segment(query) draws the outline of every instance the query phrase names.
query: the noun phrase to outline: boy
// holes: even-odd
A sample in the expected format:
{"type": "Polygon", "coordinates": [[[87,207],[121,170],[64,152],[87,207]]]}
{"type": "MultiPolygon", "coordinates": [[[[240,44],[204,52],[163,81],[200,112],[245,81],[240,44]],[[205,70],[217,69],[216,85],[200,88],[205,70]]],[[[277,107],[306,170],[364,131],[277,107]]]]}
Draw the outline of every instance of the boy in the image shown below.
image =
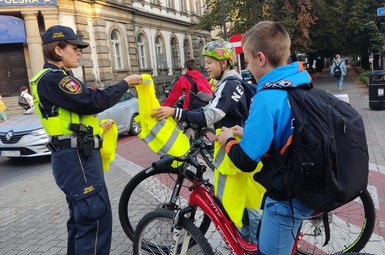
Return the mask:
{"type": "Polygon", "coordinates": [[[304,70],[300,61],[287,65],[287,60],[290,53],[291,40],[283,26],[277,22],[269,21],[263,21],[258,23],[245,34],[242,43],[245,57],[249,62],[247,68],[258,81],[257,92],[253,99],[250,109],[249,117],[246,121],[244,129],[237,127],[230,129],[224,127],[217,138],[219,143],[225,147],[229,157],[236,166],[243,171],[250,172],[254,170],[258,162],[262,160],[264,165],[261,171],[254,178],[267,189],[260,229],[258,242],[259,248],[258,254],[281,255],[287,255],[291,254],[298,228],[304,219],[314,211],[305,206],[296,198],[288,200],[282,175],[273,175],[274,161],[269,157],[264,157],[272,144],[282,155],[290,142],[293,131],[293,115],[290,108],[287,91],[283,89],[268,89],[275,88],[295,87],[299,85],[309,83],[311,79],[310,75],[304,70]],[[233,134],[244,136],[239,143],[233,138],[233,134]]]}

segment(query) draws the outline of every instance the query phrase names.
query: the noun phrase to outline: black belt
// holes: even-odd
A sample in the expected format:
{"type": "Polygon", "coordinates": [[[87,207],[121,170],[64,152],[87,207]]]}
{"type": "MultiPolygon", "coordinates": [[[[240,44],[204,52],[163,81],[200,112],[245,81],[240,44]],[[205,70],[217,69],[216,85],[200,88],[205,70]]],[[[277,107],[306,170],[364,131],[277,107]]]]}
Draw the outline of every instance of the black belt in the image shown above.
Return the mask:
{"type": "MultiPolygon", "coordinates": [[[[62,136],[55,136],[51,137],[50,142],[51,143],[56,146],[64,147],[69,148],[80,148],[80,141],[84,138],[80,138],[72,135],[64,135],[62,136]]],[[[92,137],[93,143],[93,148],[96,149],[100,149],[102,146],[102,139],[98,136],[94,136],[92,137]]]]}

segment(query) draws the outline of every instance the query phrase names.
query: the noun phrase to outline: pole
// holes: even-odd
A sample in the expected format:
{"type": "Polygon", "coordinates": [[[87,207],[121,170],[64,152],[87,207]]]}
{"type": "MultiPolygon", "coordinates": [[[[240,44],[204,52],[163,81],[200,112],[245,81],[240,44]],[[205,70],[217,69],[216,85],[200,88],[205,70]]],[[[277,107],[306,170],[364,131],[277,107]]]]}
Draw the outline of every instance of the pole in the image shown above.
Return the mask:
{"type": "Polygon", "coordinates": [[[222,18],[223,32],[223,36],[224,40],[227,40],[226,22],[226,13],[225,4],[225,0],[221,0],[221,2],[222,18]]]}

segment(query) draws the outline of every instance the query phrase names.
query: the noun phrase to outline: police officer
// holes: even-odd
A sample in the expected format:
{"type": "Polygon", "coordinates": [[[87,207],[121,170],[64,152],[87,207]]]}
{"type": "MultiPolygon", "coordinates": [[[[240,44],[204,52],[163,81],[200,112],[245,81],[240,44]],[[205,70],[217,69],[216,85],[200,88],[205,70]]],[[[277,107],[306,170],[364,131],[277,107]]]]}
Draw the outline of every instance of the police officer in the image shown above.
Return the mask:
{"type": "MultiPolygon", "coordinates": [[[[43,53],[48,60],[43,69],[31,80],[34,103],[45,130],[50,137],[49,147],[52,152],[52,170],[56,183],[65,194],[69,209],[69,219],[67,223],[68,235],[68,243],[67,254],[77,254],[81,255],[94,254],[106,255],[110,252],[112,228],[112,212],[102,168],[102,162],[99,149],[102,144],[99,134],[99,122],[96,114],[116,104],[129,87],[141,83],[141,75],[130,75],[123,80],[103,90],[95,90],[87,88],[81,81],[72,76],[70,69],[79,67],[80,49],[90,46],[86,42],[79,40],[72,29],[65,26],[56,25],[49,28],[42,36],[43,46],[43,53]]],[[[111,123],[106,126],[107,130],[111,123]]]]}

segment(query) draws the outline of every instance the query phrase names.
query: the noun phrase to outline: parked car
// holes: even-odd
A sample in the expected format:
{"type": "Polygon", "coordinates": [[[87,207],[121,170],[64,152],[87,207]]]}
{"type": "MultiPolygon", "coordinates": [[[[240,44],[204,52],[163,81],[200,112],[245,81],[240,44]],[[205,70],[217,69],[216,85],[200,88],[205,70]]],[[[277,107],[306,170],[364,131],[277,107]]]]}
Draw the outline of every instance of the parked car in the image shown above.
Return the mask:
{"type": "Polygon", "coordinates": [[[252,91],[256,92],[256,88],[257,84],[256,80],[249,70],[242,70],[241,73],[241,75],[243,79],[246,83],[250,85],[250,87],[254,90],[252,91]]]}
{"type": "MultiPolygon", "coordinates": [[[[0,155],[11,158],[16,157],[31,157],[49,155],[51,154],[46,145],[49,139],[49,137],[44,130],[34,107],[33,107],[22,114],[14,117],[0,124],[0,155]]],[[[113,119],[117,125],[119,134],[129,133],[131,135],[138,135],[141,129],[134,119],[138,114],[138,99],[131,94],[128,90],[122,97],[119,102],[115,105],[98,114],[99,120],[106,119],[113,119]]]]}

